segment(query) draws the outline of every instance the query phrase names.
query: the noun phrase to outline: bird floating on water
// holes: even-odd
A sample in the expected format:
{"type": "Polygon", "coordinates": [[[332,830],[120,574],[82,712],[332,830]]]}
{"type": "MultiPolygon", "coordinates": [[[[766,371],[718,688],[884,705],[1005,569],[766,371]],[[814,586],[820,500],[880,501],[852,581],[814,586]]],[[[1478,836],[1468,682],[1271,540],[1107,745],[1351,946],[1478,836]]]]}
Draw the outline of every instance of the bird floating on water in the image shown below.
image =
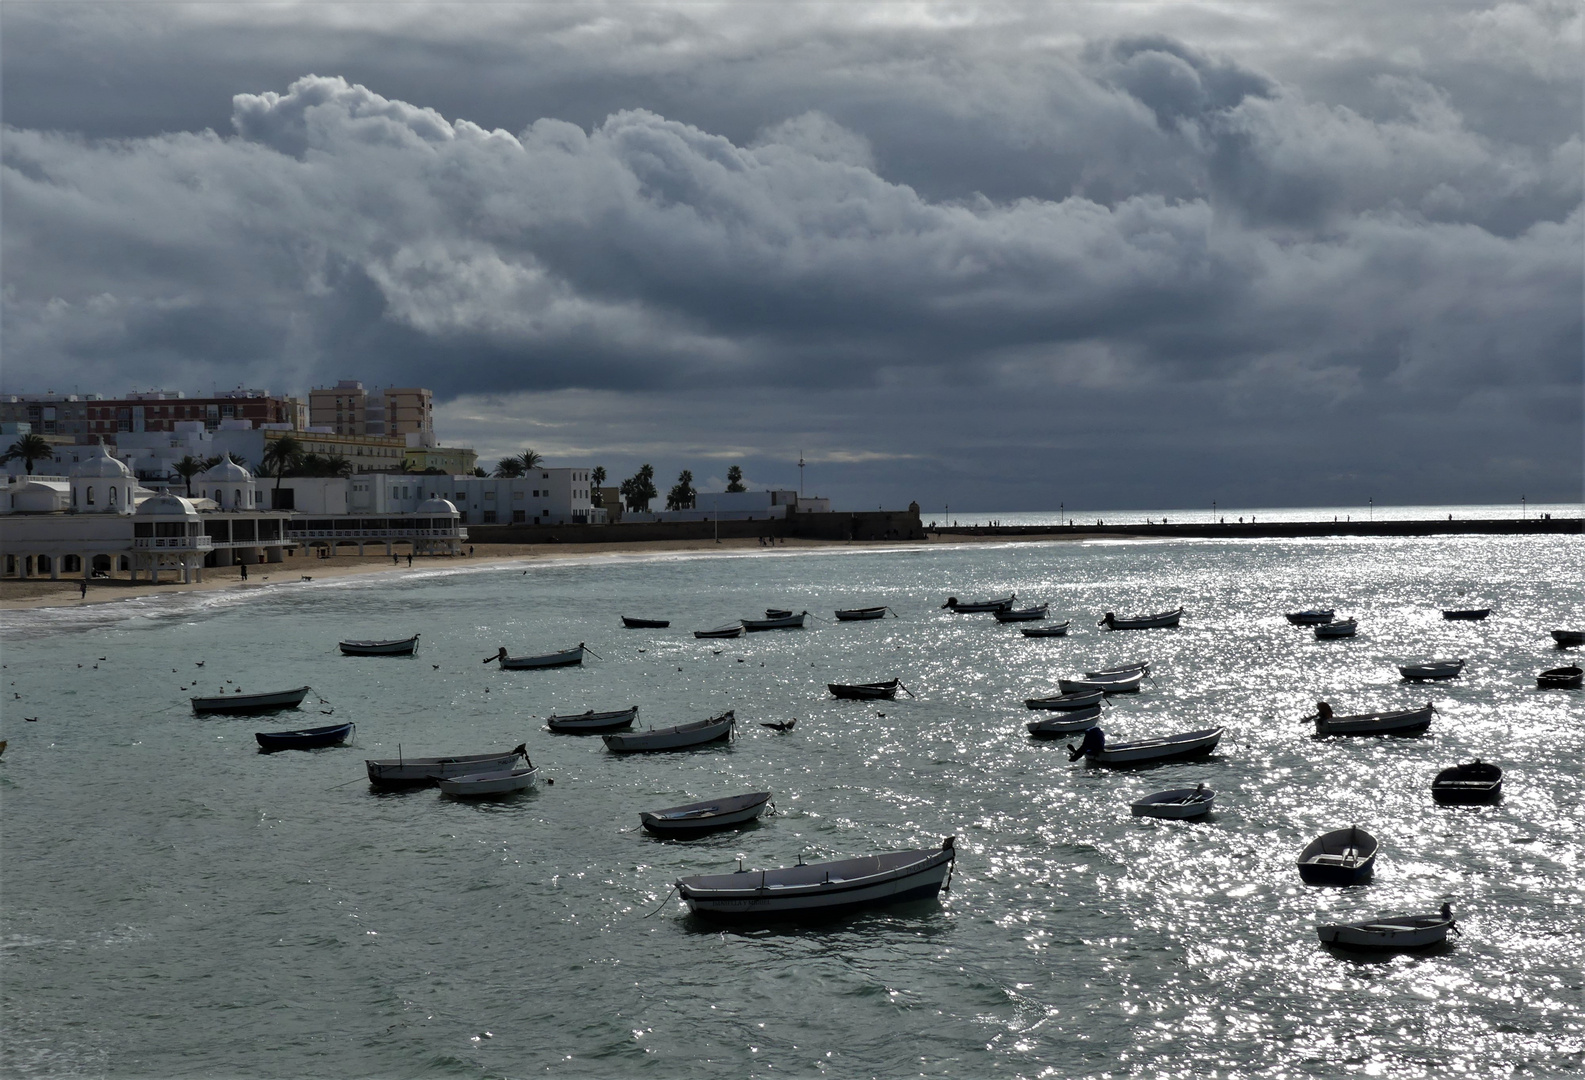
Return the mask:
{"type": "Polygon", "coordinates": [[[790,732],[797,722],[797,717],[785,722],[761,722],[761,726],[780,732],[790,732]]]}

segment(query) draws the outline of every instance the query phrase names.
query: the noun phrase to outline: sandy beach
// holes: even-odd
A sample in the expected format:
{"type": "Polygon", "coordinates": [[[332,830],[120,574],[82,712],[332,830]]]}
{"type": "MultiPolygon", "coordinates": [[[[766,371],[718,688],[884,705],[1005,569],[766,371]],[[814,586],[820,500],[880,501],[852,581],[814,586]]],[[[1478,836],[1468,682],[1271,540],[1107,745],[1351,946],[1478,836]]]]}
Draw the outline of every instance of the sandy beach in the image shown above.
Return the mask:
{"type": "MultiPolygon", "coordinates": [[[[80,595],[79,578],[63,576],[59,581],[0,579],[0,611],[104,603],[151,595],[178,592],[257,589],[285,581],[324,580],[363,574],[406,574],[434,569],[584,558],[607,555],[645,557],[659,553],[730,552],[738,554],[805,549],[874,548],[876,544],[789,538],[769,549],[750,537],[717,541],[651,541],[639,543],[575,544],[474,544],[472,554],[459,557],[418,556],[409,568],[405,554],[394,564],[386,555],[340,555],[325,559],[303,550],[279,563],[250,567],[247,581],[242,580],[239,567],[207,568],[202,583],[130,581],[123,571],[114,578],[91,581],[85,598],[80,595]]],[[[968,543],[1009,542],[1008,538],[961,536],[930,537],[924,540],[886,543],[886,547],[968,543]]],[[[1017,538],[1018,542],[1058,538],[1044,535],[1017,538]]]]}

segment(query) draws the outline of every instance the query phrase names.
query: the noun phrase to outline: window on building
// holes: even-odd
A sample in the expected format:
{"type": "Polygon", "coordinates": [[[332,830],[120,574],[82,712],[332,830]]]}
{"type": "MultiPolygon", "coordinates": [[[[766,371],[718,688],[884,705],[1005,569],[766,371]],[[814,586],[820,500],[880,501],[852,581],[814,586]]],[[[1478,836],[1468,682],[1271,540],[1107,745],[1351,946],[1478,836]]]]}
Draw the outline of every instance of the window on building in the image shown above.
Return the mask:
{"type": "Polygon", "coordinates": [[[521,501],[524,497],[524,493],[520,490],[514,492],[513,495],[514,501],[521,501]]]}
{"type": "Polygon", "coordinates": [[[95,505],[95,500],[94,491],[92,486],[86,487],[86,501],[87,505],[95,505]]]}
{"type": "Polygon", "coordinates": [[[483,524],[494,524],[496,521],[496,512],[493,510],[486,510],[482,512],[483,524]]]}
{"type": "Polygon", "coordinates": [[[522,510],[513,510],[513,523],[522,523],[526,521],[526,511],[522,510]]]}
{"type": "Polygon", "coordinates": [[[108,499],[107,501],[109,505],[113,506],[117,504],[117,490],[116,486],[112,484],[109,488],[108,499]]]}

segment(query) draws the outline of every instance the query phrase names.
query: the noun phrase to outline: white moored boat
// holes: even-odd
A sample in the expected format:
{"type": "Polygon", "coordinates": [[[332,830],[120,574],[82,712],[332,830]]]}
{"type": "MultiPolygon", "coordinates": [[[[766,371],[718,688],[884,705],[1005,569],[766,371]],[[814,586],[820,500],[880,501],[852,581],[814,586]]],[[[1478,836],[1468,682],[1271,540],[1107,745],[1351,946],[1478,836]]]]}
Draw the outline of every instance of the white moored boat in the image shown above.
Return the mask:
{"type": "Polygon", "coordinates": [[[1173,789],[1154,793],[1132,803],[1131,812],[1133,816],[1146,816],[1165,819],[1184,820],[1208,815],[1215,799],[1215,792],[1201,783],[1193,788],[1173,789]]]}
{"type": "Polygon", "coordinates": [[[494,772],[513,769],[519,756],[531,768],[524,743],[509,752],[447,756],[365,760],[369,781],[376,786],[412,786],[433,784],[441,779],[485,772],[494,772]]]}
{"type": "Polygon", "coordinates": [[[1103,680],[1125,678],[1137,673],[1149,675],[1150,661],[1142,661],[1123,665],[1115,668],[1095,671],[1087,671],[1083,673],[1084,679],[1097,680],[1103,680]]]}
{"type": "Polygon", "coordinates": [[[688,748],[731,737],[736,720],[732,710],[717,717],[682,725],[639,732],[605,734],[602,739],[609,750],[619,753],[662,751],[688,748]]]}
{"type": "Polygon", "coordinates": [[[1023,609],[999,609],[994,612],[995,619],[999,622],[1019,622],[1045,620],[1049,609],[1049,604],[1043,604],[1023,609]]]}
{"type": "Polygon", "coordinates": [[[1021,628],[1022,635],[1029,638],[1060,637],[1067,635],[1071,625],[1071,620],[1039,627],[1027,627],[1021,628]]]}
{"type": "Polygon", "coordinates": [[[1465,665],[1465,660],[1460,659],[1432,660],[1414,664],[1400,665],[1398,670],[1405,681],[1429,681],[1451,679],[1460,675],[1465,665]]]}
{"type": "Polygon", "coordinates": [[[1051,717],[1026,723],[1026,728],[1030,735],[1036,738],[1054,738],[1079,733],[1097,725],[1104,708],[1098,703],[1085,708],[1060,712],[1051,717]]]}
{"type": "Polygon", "coordinates": [[[538,768],[531,765],[521,768],[473,773],[438,780],[438,785],[444,794],[462,798],[483,797],[507,795],[529,789],[536,785],[538,777],[538,768]]]}
{"type": "Polygon", "coordinates": [[[1321,925],[1316,927],[1319,939],[1324,944],[1345,948],[1395,951],[1428,948],[1444,943],[1450,930],[1458,932],[1449,904],[1444,903],[1439,913],[1386,915],[1373,920],[1354,923],[1321,925]]]}
{"type": "Polygon", "coordinates": [[[1314,625],[1313,631],[1315,638],[1319,640],[1340,639],[1354,636],[1357,631],[1357,619],[1350,618],[1327,623],[1314,625]]]}
{"type": "Polygon", "coordinates": [[[948,837],[939,849],[911,849],[861,857],[775,869],[689,877],[676,881],[678,892],[694,914],[723,918],[784,918],[834,914],[860,908],[936,897],[948,878],[955,859],[954,838],[948,837]]]}
{"type": "Polygon", "coordinates": [[[795,614],[788,612],[778,612],[774,614],[767,610],[767,617],[763,619],[742,619],[741,624],[746,632],[764,631],[776,629],[800,629],[804,627],[806,617],[810,614],[806,611],[795,614]]]}
{"type": "Polygon", "coordinates": [[[1219,727],[1154,738],[1107,744],[1104,732],[1097,726],[1085,731],[1083,742],[1077,747],[1070,747],[1070,760],[1086,759],[1091,764],[1112,767],[1137,767],[1200,756],[1210,753],[1218,743],[1225,728],[1219,727]]]}
{"type": "Polygon", "coordinates": [[[1128,630],[1154,628],[1174,628],[1179,626],[1184,610],[1181,606],[1174,610],[1151,615],[1119,618],[1111,612],[1105,612],[1098,625],[1109,630],[1128,630]]]}
{"type": "Polygon", "coordinates": [[[755,792],[692,803],[639,814],[642,826],[653,834],[667,836],[691,835],[747,823],[756,819],[765,811],[771,797],[771,792],[755,792]]]}
{"type": "Polygon", "coordinates": [[[1436,711],[1433,703],[1428,702],[1425,706],[1413,709],[1336,716],[1327,702],[1317,702],[1317,713],[1311,718],[1315,721],[1317,735],[1374,735],[1385,734],[1400,735],[1419,734],[1428,728],[1436,711]]]}
{"type": "Polygon", "coordinates": [[[506,649],[502,647],[495,656],[486,658],[483,662],[497,661],[503,670],[543,669],[581,665],[585,653],[595,654],[581,643],[574,648],[543,655],[511,657],[507,655],[506,649]]]}
{"type": "Polygon", "coordinates": [[[1005,597],[997,599],[971,602],[960,602],[955,596],[949,597],[947,602],[941,606],[956,613],[980,613],[998,611],[1010,609],[1016,600],[1016,592],[1005,597]]]}
{"type": "Polygon", "coordinates": [[[248,694],[239,693],[209,697],[192,697],[191,703],[195,713],[206,713],[236,715],[257,714],[297,708],[312,689],[308,685],[288,690],[248,694]]]}
{"type": "Polygon", "coordinates": [[[1139,691],[1145,674],[1143,671],[1134,671],[1127,674],[1109,675],[1098,678],[1072,679],[1059,679],[1059,687],[1064,694],[1087,691],[1099,690],[1106,694],[1131,693],[1139,691]]]}
{"type": "Polygon", "coordinates": [[[376,640],[343,640],[338,643],[341,654],[351,656],[410,656],[416,653],[420,634],[415,634],[410,637],[402,639],[376,640]]]}
{"type": "Polygon", "coordinates": [[[577,733],[592,734],[618,730],[632,725],[638,716],[638,706],[634,705],[622,710],[599,712],[591,710],[580,714],[566,715],[552,715],[547,718],[547,725],[551,731],[561,733],[577,733]]]}

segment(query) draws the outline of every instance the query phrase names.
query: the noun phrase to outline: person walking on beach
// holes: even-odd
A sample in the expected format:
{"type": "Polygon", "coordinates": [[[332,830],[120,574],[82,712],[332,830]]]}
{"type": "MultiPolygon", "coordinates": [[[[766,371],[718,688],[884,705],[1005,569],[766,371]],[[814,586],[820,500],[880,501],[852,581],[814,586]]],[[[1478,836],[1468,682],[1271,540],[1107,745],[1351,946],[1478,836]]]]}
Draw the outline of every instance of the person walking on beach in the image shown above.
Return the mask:
{"type": "Polygon", "coordinates": [[[248,571],[246,563],[244,562],[240,564],[240,577],[242,581],[248,581],[248,571]]]}
{"type": "Polygon", "coordinates": [[[411,551],[407,555],[407,564],[410,568],[413,564],[413,555],[411,551]]]}
{"type": "Polygon", "coordinates": [[[88,584],[86,579],[79,581],[80,593],[80,599],[86,599],[88,584]]]}

